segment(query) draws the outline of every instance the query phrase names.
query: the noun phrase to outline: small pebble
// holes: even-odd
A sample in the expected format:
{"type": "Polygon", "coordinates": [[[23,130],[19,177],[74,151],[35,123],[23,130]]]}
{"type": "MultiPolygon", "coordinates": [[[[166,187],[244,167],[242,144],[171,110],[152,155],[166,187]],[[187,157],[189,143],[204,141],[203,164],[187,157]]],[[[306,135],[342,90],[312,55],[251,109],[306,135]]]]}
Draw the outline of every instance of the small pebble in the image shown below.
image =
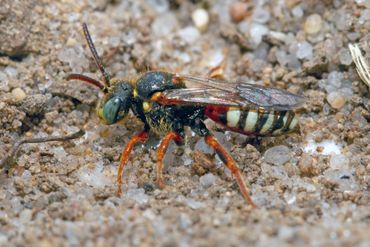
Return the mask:
{"type": "Polygon", "coordinates": [[[281,145],[270,148],[266,151],[264,155],[264,160],[268,163],[278,166],[280,166],[284,164],[290,160],[291,158],[291,153],[289,148],[285,146],[281,145]]]}
{"type": "Polygon", "coordinates": [[[55,111],[47,112],[45,115],[46,122],[49,124],[53,123],[54,120],[57,119],[59,113],[57,112],[59,111],[53,110],[55,111]]]}
{"type": "MultiPolygon", "coordinates": [[[[87,166],[79,170],[78,176],[80,181],[89,185],[95,188],[103,187],[110,183],[109,179],[103,171],[103,162],[99,161],[98,160],[95,164],[91,164],[92,166],[91,168],[87,167],[87,166]]],[[[52,151],[57,159],[60,160],[66,159],[67,154],[64,149],[63,147],[54,147],[52,151]]]]}
{"type": "Polygon", "coordinates": [[[308,16],[304,24],[304,31],[309,34],[313,34],[318,33],[321,29],[322,23],[322,19],[320,15],[316,14],[311,14],[313,15],[308,16]]]}
{"type": "Polygon", "coordinates": [[[48,101],[51,99],[51,95],[45,94],[47,95],[41,94],[34,94],[26,97],[22,102],[19,107],[21,110],[29,115],[33,115],[40,114],[46,111],[48,101]]]}
{"type": "Polygon", "coordinates": [[[71,68],[73,68],[75,72],[82,72],[83,69],[88,67],[89,61],[86,57],[84,53],[84,51],[80,45],[79,44],[73,47],[69,47],[61,49],[58,53],[58,59],[63,62],[68,64],[71,68]]]}
{"type": "Polygon", "coordinates": [[[195,201],[195,200],[191,198],[187,198],[185,201],[186,205],[191,208],[193,209],[197,209],[205,207],[205,204],[203,202],[195,201]]]}
{"type": "Polygon", "coordinates": [[[239,1],[235,1],[230,7],[229,12],[231,18],[233,22],[238,23],[242,21],[245,17],[249,15],[249,11],[248,10],[250,5],[247,4],[247,3],[239,1]]]}
{"type": "Polygon", "coordinates": [[[341,64],[346,65],[350,65],[352,62],[352,57],[350,53],[349,49],[346,48],[342,48],[339,52],[339,59],[341,63],[341,64]]]}
{"type": "MultiPolygon", "coordinates": [[[[23,177],[21,178],[27,181],[28,180],[29,181],[32,176],[31,172],[29,170],[25,170],[22,175],[21,177],[23,177]]],[[[27,136],[30,137],[32,136],[27,136]]],[[[28,131],[27,133],[29,133],[28,131]]]]}
{"type": "Polygon", "coordinates": [[[323,147],[324,149],[321,154],[326,155],[336,154],[340,154],[341,152],[341,145],[336,143],[335,141],[329,140],[324,140],[318,143],[317,143],[313,141],[309,141],[307,145],[304,149],[304,152],[309,153],[313,153],[316,151],[317,147],[323,147]]]}
{"type": "Polygon", "coordinates": [[[286,65],[288,61],[287,60],[287,53],[285,51],[279,50],[276,53],[276,58],[279,63],[281,66],[285,66],[286,65]]]}
{"type": "Polygon", "coordinates": [[[184,28],[180,30],[179,29],[178,35],[186,42],[190,44],[194,43],[195,41],[199,39],[200,35],[200,33],[197,29],[192,26],[189,26],[184,28]]]}
{"type": "Polygon", "coordinates": [[[76,46],[74,45],[78,44],[78,42],[75,38],[71,37],[69,37],[66,43],[66,46],[76,46]]]}
{"type": "Polygon", "coordinates": [[[205,142],[203,138],[199,139],[195,145],[194,150],[198,150],[205,154],[213,154],[214,152],[214,150],[207,144],[205,142]]]}
{"type": "Polygon", "coordinates": [[[261,168],[262,176],[267,177],[275,178],[280,180],[285,181],[288,179],[288,175],[284,167],[285,166],[279,166],[262,163],[261,168]]]}
{"type": "Polygon", "coordinates": [[[3,233],[0,233],[0,245],[2,246],[6,246],[6,244],[7,244],[9,240],[7,236],[3,233]]]}
{"type": "Polygon", "coordinates": [[[16,88],[12,90],[12,94],[14,98],[15,102],[19,102],[25,99],[26,97],[26,93],[20,88],[16,88]]]}
{"type": "Polygon", "coordinates": [[[114,36],[113,36],[109,38],[109,43],[114,47],[116,47],[120,45],[121,41],[120,37],[114,36]]]}
{"type": "Polygon", "coordinates": [[[336,185],[336,191],[348,191],[357,190],[358,188],[358,184],[355,179],[353,174],[353,170],[349,168],[344,168],[346,169],[327,169],[323,174],[327,180],[336,185]]]}
{"type": "Polygon", "coordinates": [[[8,66],[7,66],[4,71],[5,71],[6,74],[11,78],[16,78],[18,74],[18,72],[14,67],[8,66]]]}
{"type": "Polygon", "coordinates": [[[145,2],[157,12],[160,14],[165,13],[169,11],[169,7],[170,7],[169,1],[165,0],[145,0],[145,2]]]}
{"type": "Polygon", "coordinates": [[[314,161],[310,154],[306,154],[304,153],[298,163],[298,167],[300,171],[302,176],[312,176],[316,174],[315,168],[314,165],[314,161]]]}
{"type": "Polygon", "coordinates": [[[131,188],[127,191],[126,195],[128,199],[129,198],[135,201],[139,204],[142,205],[147,204],[149,200],[149,196],[145,194],[145,190],[142,188],[137,189],[135,188],[131,188]]]}
{"type": "MultiPolygon", "coordinates": [[[[333,71],[329,73],[328,78],[328,84],[332,86],[337,89],[338,89],[342,86],[343,74],[341,72],[335,71],[333,71]]],[[[331,91],[326,91],[329,92],[331,91]]]]}
{"type": "Polygon", "coordinates": [[[262,8],[256,8],[253,12],[253,20],[256,22],[263,24],[269,21],[270,17],[270,13],[266,10],[262,8]]]}
{"type": "Polygon", "coordinates": [[[207,188],[214,184],[216,180],[216,176],[210,173],[208,173],[204,175],[205,176],[200,177],[200,181],[201,185],[205,188],[207,188]]]}
{"type": "Polygon", "coordinates": [[[356,32],[348,32],[347,35],[348,39],[352,42],[353,42],[360,38],[361,37],[360,33],[356,32]]]}
{"type": "Polygon", "coordinates": [[[27,222],[31,221],[32,217],[32,210],[30,209],[25,209],[20,213],[19,217],[21,222],[24,224],[29,223],[27,222]]]}
{"type": "Polygon", "coordinates": [[[297,44],[297,50],[296,55],[298,59],[308,59],[312,58],[313,54],[313,48],[311,44],[305,41],[297,44]]]}
{"type": "Polygon", "coordinates": [[[347,13],[345,9],[341,9],[336,12],[335,13],[333,20],[334,20],[336,28],[339,30],[345,30],[348,28],[348,24],[350,23],[351,14],[347,13]]]}
{"type": "Polygon", "coordinates": [[[330,167],[333,169],[348,169],[349,164],[349,160],[348,159],[345,155],[341,154],[335,154],[337,155],[332,155],[330,159],[330,167]]]}
{"type": "Polygon", "coordinates": [[[339,91],[342,96],[347,100],[351,100],[352,96],[353,96],[353,92],[351,87],[342,87],[339,91]]]}
{"type": "Polygon", "coordinates": [[[327,99],[328,103],[330,104],[332,108],[337,109],[341,109],[344,105],[346,102],[346,101],[343,95],[337,92],[332,92],[328,94],[327,99]]]}
{"type": "Polygon", "coordinates": [[[295,6],[292,10],[292,13],[294,17],[299,18],[301,18],[302,17],[304,13],[301,5],[299,5],[295,6]]]}
{"type": "Polygon", "coordinates": [[[177,29],[179,25],[177,19],[177,18],[173,13],[169,12],[158,16],[153,22],[151,27],[154,34],[159,37],[163,37],[169,35],[175,30],[177,29]]]}
{"type": "Polygon", "coordinates": [[[370,21],[370,11],[369,9],[365,9],[361,11],[361,15],[359,19],[359,23],[363,25],[364,23],[365,25],[365,23],[370,21]]]}
{"type": "Polygon", "coordinates": [[[0,224],[4,225],[8,223],[9,221],[9,216],[6,212],[2,211],[0,211],[0,224]]]}
{"type": "Polygon", "coordinates": [[[7,74],[1,71],[0,72],[0,81],[2,82],[6,80],[7,78],[7,74]]]}
{"type": "Polygon", "coordinates": [[[179,219],[179,224],[182,229],[186,229],[190,227],[192,223],[191,220],[187,214],[183,213],[181,213],[179,219]]]}
{"type": "Polygon", "coordinates": [[[55,147],[52,149],[52,153],[53,153],[55,158],[60,161],[62,161],[67,155],[66,151],[65,150],[62,146],[57,146],[59,147],[55,147]]]}
{"type": "Polygon", "coordinates": [[[200,9],[196,9],[192,14],[192,19],[194,24],[199,31],[203,32],[207,30],[209,22],[209,15],[207,11],[205,9],[199,8],[200,9]]]}
{"type": "Polygon", "coordinates": [[[266,26],[261,24],[255,23],[254,22],[251,26],[250,31],[251,38],[253,43],[257,46],[260,44],[264,35],[268,34],[269,30],[266,26]]]}

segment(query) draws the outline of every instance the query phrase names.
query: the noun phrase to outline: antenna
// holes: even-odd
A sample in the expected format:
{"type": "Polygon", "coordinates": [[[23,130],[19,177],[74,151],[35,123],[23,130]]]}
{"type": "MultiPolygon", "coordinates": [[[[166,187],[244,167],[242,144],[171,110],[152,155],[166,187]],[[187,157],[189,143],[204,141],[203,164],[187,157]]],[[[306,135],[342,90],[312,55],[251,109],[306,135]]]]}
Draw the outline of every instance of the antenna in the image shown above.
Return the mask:
{"type": "Polygon", "coordinates": [[[66,79],[69,80],[80,80],[86,82],[95,86],[99,88],[99,89],[104,91],[104,86],[98,81],[94,79],[84,75],[80,74],[69,74],[66,79]]]}
{"type": "MultiPolygon", "coordinates": [[[[87,27],[86,23],[83,23],[82,25],[85,37],[91,52],[93,56],[95,62],[97,66],[101,72],[103,76],[104,82],[106,88],[110,87],[110,76],[106,71],[99,56],[98,56],[97,52],[93,43],[89,32],[87,27]]],[[[91,83],[94,84],[95,86],[95,83],[91,83]]]]}

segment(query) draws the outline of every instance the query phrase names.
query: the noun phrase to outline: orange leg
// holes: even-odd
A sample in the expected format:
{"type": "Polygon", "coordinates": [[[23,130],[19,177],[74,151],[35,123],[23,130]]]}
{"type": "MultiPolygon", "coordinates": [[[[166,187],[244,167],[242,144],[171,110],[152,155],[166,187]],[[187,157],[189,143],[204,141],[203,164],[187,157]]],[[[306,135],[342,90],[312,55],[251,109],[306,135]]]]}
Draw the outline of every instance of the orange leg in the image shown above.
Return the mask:
{"type": "Polygon", "coordinates": [[[178,133],[174,132],[170,132],[166,134],[166,135],[163,139],[158,148],[157,153],[157,170],[156,168],[157,176],[157,183],[159,187],[159,188],[163,189],[165,185],[163,177],[163,168],[164,168],[163,164],[163,160],[168,147],[171,140],[174,140],[177,144],[181,144],[182,140],[182,138],[178,133]]]}
{"type": "Polygon", "coordinates": [[[254,207],[256,207],[250,196],[249,190],[248,189],[245,183],[241,173],[236,163],[229,153],[228,153],[216,139],[215,137],[211,135],[207,135],[205,138],[205,142],[209,145],[214,149],[221,159],[230,170],[234,176],[241,192],[243,196],[248,203],[254,207]]]}
{"type": "Polygon", "coordinates": [[[139,142],[145,142],[148,138],[148,132],[146,132],[145,130],[141,132],[132,137],[131,139],[127,144],[121,155],[119,167],[118,169],[117,182],[118,187],[117,194],[119,197],[122,193],[122,179],[123,169],[127,162],[130,154],[134,146],[139,142]]]}

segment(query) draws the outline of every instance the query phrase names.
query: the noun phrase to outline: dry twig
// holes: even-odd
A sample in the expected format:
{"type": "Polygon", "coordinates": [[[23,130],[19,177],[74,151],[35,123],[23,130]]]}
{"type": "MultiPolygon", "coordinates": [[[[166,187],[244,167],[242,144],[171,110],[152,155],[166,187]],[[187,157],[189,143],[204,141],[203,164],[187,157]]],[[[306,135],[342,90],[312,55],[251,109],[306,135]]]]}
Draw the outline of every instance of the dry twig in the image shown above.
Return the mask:
{"type": "Polygon", "coordinates": [[[30,138],[22,139],[14,143],[8,155],[7,155],[2,159],[0,161],[0,168],[7,167],[11,167],[14,163],[15,165],[15,159],[20,146],[26,143],[39,143],[55,141],[66,141],[78,138],[84,135],[85,131],[81,129],[81,130],[78,131],[72,134],[64,136],[52,136],[41,138],[30,138]]]}
{"type": "Polygon", "coordinates": [[[367,62],[362,54],[358,44],[350,44],[348,45],[352,56],[352,58],[356,66],[356,69],[360,77],[368,86],[370,89],[370,71],[369,66],[367,63],[367,62]]]}

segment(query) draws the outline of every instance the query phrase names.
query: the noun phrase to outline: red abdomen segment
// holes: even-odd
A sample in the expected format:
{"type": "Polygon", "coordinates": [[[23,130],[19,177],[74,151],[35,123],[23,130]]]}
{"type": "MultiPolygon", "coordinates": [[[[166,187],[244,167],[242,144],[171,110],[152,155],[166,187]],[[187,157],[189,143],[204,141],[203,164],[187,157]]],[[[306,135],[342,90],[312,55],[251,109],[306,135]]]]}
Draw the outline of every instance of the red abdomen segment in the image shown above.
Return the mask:
{"type": "Polygon", "coordinates": [[[205,107],[205,115],[214,121],[235,132],[238,132],[246,135],[261,136],[271,136],[278,135],[292,131],[298,127],[298,119],[293,111],[270,111],[263,109],[258,109],[242,110],[238,107],[216,106],[211,105],[205,107]]]}

